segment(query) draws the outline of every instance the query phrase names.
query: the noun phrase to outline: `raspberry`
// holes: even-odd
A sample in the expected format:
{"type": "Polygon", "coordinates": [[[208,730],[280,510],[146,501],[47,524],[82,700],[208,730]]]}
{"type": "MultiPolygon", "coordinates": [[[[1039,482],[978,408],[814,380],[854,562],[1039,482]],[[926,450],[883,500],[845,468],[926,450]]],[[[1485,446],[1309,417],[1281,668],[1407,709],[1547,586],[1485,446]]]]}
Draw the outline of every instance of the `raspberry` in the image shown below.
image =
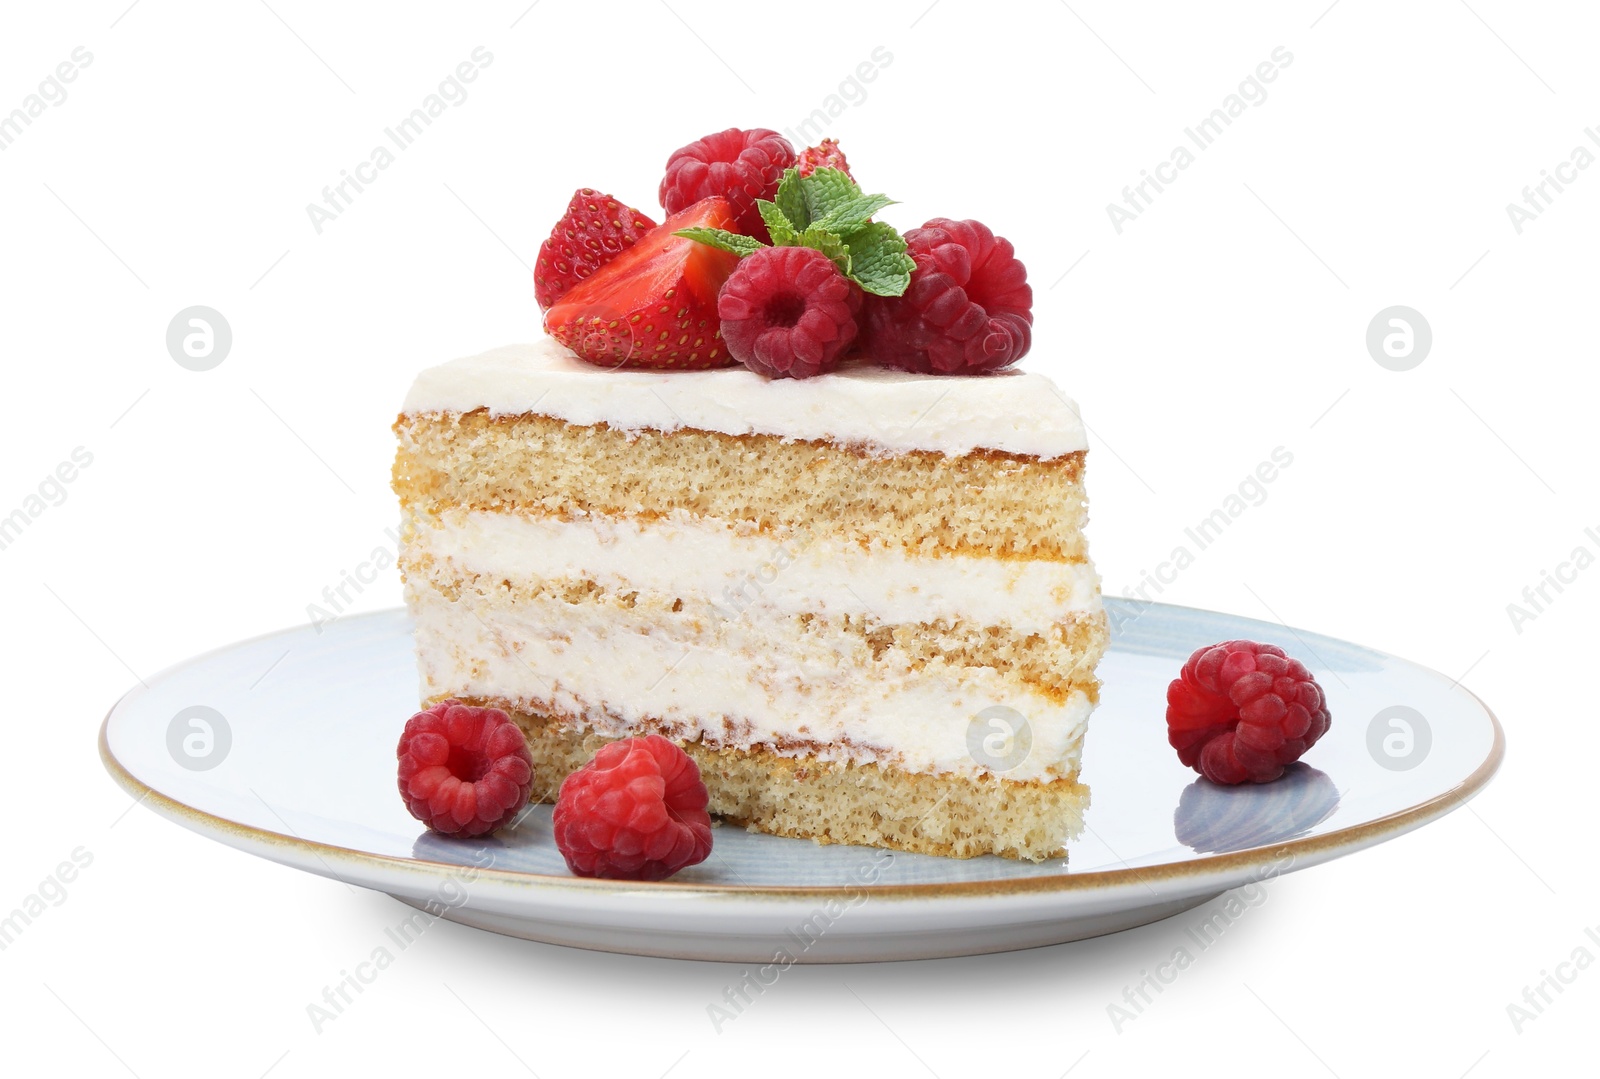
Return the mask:
{"type": "Polygon", "coordinates": [[[1186,662],[1179,677],[1168,686],[1167,720],[1169,741],[1183,763],[1217,784],[1266,783],[1281,777],[1287,765],[1299,759],[1328,729],[1330,720],[1323,691],[1305,667],[1276,646],[1245,641],[1228,641],[1196,650],[1186,662]]]}
{"type": "Polygon", "coordinates": [[[508,823],[529,801],[533,780],[532,758],[520,729],[502,710],[470,706],[449,699],[415,715],[407,722],[397,748],[399,790],[410,813],[431,829],[442,834],[469,837],[487,834],[508,823]]]}
{"type": "Polygon", "coordinates": [[[908,290],[900,297],[869,296],[864,309],[864,344],[874,362],[915,372],[949,374],[981,374],[1000,369],[1020,359],[1031,345],[1032,295],[1023,264],[1015,258],[1013,246],[978,222],[937,218],[905,234],[908,250],[916,265],[908,290]]]}
{"type": "Polygon", "coordinates": [[[540,248],[534,273],[537,304],[545,311],[565,292],[615,257],[656,226],[649,218],[612,197],[590,188],[583,188],[575,192],[563,217],[558,221],[540,248]]]}
{"type": "Polygon", "coordinates": [[[801,176],[809,176],[818,168],[833,168],[845,173],[847,176],[851,175],[846,158],[835,139],[823,139],[820,144],[802,151],[797,157],[796,166],[801,176]]]}
{"type": "Polygon", "coordinates": [[[739,231],[765,241],[769,239],[755,200],[772,198],[784,171],[795,164],[795,153],[789,141],[772,130],[761,128],[746,130],[732,128],[707,136],[675,151],[669,158],[659,190],[660,203],[671,215],[708,196],[724,196],[734,205],[739,231]]]}
{"type": "Polygon", "coordinates": [[[861,292],[841,273],[833,261],[820,251],[804,247],[789,246],[760,249],[742,260],[722,288],[716,308],[729,354],[756,372],[772,378],[807,378],[833,369],[856,337],[861,292]]]}
{"type": "Polygon", "coordinates": [[[662,880],[685,867],[705,860],[712,846],[707,792],[695,764],[682,749],[658,734],[619,740],[602,747],[590,762],[568,776],[561,786],[553,816],[554,839],[572,872],[578,876],[631,880],[662,880]]]}

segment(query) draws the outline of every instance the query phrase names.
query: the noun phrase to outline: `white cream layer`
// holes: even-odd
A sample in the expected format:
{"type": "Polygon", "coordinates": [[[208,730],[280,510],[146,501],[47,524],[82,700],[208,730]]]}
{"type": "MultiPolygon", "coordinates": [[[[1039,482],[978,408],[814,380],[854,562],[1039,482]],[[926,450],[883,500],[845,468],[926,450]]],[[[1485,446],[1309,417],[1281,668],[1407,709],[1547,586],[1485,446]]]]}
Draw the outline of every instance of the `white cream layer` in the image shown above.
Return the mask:
{"type": "Polygon", "coordinates": [[[1077,691],[1060,703],[1029,691],[990,667],[939,672],[870,670],[841,653],[842,642],[792,633],[775,647],[776,622],[751,615],[707,625],[660,608],[623,610],[608,605],[566,602],[553,596],[519,603],[466,591],[454,602],[422,580],[409,585],[424,697],[460,696],[506,700],[517,708],[576,715],[590,728],[609,738],[636,734],[647,721],[662,722],[670,735],[716,747],[764,747],[780,754],[812,756],[832,762],[882,763],[917,773],[1000,776],[1010,780],[1047,780],[1074,775],[1092,703],[1077,691]],[[1028,743],[1023,756],[1015,737],[1025,726],[1028,743]]]}
{"type": "Polygon", "coordinates": [[[1050,459],[1086,449],[1085,431],[1076,405],[1043,375],[1013,371],[978,377],[913,375],[863,365],[805,380],[768,380],[743,367],[696,372],[657,372],[603,369],[580,361],[552,338],[542,337],[534,343],[507,346],[422,371],[405,399],[405,413],[489,411],[492,415],[542,414],[583,426],[605,423],[618,429],[670,431],[685,427],[732,435],[760,434],[861,446],[886,452],[921,450],[960,456],[980,448],[1050,459]]]}
{"type": "Polygon", "coordinates": [[[792,624],[801,611],[895,623],[964,619],[1030,632],[1101,610],[1093,568],[1081,564],[874,552],[827,537],[776,537],[686,516],[650,522],[593,518],[571,520],[454,508],[416,520],[408,544],[408,597],[415,617],[424,696],[484,696],[578,715],[606,736],[625,736],[642,720],[662,721],[679,736],[739,748],[762,746],[839,761],[888,762],[911,771],[1027,780],[1065,777],[1076,771],[1082,733],[1093,705],[1079,692],[1057,702],[993,668],[929,667],[876,661],[860,636],[797,633],[792,624]],[[512,584],[562,578],[594,578],[615,595],[633,591],[665,598],[633,606],[567,601],[554,593],[531,599],[490,586],[486,594],[455,586],[463,573],[512,584]],[[978,714],[997,705],[1026,721],[1032,745],[1024,759],[1001,766],[983,742],[1001,732],[978,714]],[[665,601],[683,599],[681,612],[665,601]]]}
{"type": "Polygon", "coordinates": [[[416,522],[414,549],[474,573],[518,579],[592,578],[615,590],[639,589],[704,599],[733,615],[756,607],[786,616],[812,611],[822,616],[865,615],[886,624],[965,620],[982,625],[1002,625],[1019,634],[1042,633],[1074,616],[1091,616],[1103,609],[1098,578],[1091,564],[964,556],[912,556],[891,547],[867,548],[835,538],[797,533],[772,535],[686,514],[654,521],[593,517],[574,520],[455,507],[416,522]]]}

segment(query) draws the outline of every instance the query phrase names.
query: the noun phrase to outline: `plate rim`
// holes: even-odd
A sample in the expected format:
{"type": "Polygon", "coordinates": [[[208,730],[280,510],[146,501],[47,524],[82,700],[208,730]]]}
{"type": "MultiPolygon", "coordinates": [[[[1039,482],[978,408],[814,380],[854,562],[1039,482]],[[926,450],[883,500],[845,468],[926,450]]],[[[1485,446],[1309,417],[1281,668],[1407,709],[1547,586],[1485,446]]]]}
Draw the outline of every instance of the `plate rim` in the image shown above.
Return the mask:
{"type": "MultiPolygon", "coordinates": [[[[1304,868],[1412,831],[1462,806],[1486,787],[1503,764],[1506,746],[1504,730],[1495,712],[1476,693],[1433,668],[1387,653],[1378,652],[1445,680],[1474,701],[1489,721],[1493,737],[1487,756],[1459,783],[1407,808],[1329,832],[1233,852],[1209,854],[1190,860],[1034,877],[1000,878],[991,880],[852,885],[760,885],[665,880],[657,882],[614,881],[475,866],[475,880],[516,889],[571,891],[592,896],[647,892],[668,895],[811,901],[820,898],[853,896],[864,891],[875,899],[988,898],[1003,896],[1114,891],[1124,887],[1206,881],[1291,858],[1290,870],[1304,868]]],[[[114,756],[108,737],[110,723],[129,698],[152,681],[226,651],[305,628],[297,625],[224,644],[170,665],[116,699],[100,725],[97,742],[101,762],[118,786],[160,814],[208,838],[230,837],[238,848],[264,857],[269,849],[286,847],[305,853],[329,868],[327,856],[392,874],[434,877],[462,870],[460,864],[364,851],[245,824],[190,805],[147,785],[114,756]]],[[[376,620],[406,614],[402,606],[347,616],[340,621],[376,620]]],[[[1155,603],[1157,607],[1249,618],[1185,605],[1155,603]]],[[[1350,647],[1376,650],[1336,638],[1328,638],[1350,647]]]]}

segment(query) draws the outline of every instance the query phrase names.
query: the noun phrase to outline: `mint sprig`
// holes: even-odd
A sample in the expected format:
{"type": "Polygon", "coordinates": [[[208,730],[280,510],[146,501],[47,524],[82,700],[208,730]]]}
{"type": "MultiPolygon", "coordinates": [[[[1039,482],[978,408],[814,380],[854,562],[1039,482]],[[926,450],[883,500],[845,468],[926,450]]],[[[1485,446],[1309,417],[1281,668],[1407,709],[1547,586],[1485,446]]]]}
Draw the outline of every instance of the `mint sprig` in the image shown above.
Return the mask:
{"type": "MultiPolygon", "coordinates": [[[[905,241],[892,226],[871,220],[873,215],[895,202],[884,195],[864,195],[853,179],[838,169],[820,168],[804,178],[793,168],[785,171],[772,201],[757,199],[757,207],[775,246],[804,246],[821,251],[866,292],[884,296],[901,296],[909,285],[914,263],[908,254],[905,241]]],[[[725,230],[698,227],[681,230],[674,234],[744,257],[768,246],[751,237],[725,230]]]]}
{"type": "Polygon", "coordinates": [[[683,237],[731,252],[743,257],[767,246],[755,238],[721,229],[701,227],[692,227],[676,231],[674,235],[683,237]]]}
{"type": "Polygon", "coordinates": [[[791,221],[775,203],[764,200],[758,200],[758,209],[775,245],[782,246],[794,245],[797,234],[791,221]]]}

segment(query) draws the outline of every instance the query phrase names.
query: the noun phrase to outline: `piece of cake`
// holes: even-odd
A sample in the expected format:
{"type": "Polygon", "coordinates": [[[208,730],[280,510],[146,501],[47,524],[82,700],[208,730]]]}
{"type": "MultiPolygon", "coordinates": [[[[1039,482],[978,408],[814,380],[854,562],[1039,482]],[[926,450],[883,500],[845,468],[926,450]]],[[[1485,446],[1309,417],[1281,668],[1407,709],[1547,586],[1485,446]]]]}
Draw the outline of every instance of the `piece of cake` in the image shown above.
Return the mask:
{"type": "Polygon", "coordinates": [[[404,511],[402,567],[426,703],[452,698],[506,710],[524,731],[535,764],[534,800],[553,800],[560,781],[609,740],[655,731],[682,745],[699,765],[713,813],[772,834],[962,857],[987,853],[1037,860],[1060,855],[1079,829],[1089,794],[1079,775],[1085,726],[1098,695],[1095,671],[1108,631],[1085,540],[1084,431],[1075,406],[1039,373],[921,376],[855,364],[814,378],[769,380],[742,367],[702,371],[609,370],[579,361],[549,337],[428,369],[416,380],[399,419],[394,484],[404,511]]]}

